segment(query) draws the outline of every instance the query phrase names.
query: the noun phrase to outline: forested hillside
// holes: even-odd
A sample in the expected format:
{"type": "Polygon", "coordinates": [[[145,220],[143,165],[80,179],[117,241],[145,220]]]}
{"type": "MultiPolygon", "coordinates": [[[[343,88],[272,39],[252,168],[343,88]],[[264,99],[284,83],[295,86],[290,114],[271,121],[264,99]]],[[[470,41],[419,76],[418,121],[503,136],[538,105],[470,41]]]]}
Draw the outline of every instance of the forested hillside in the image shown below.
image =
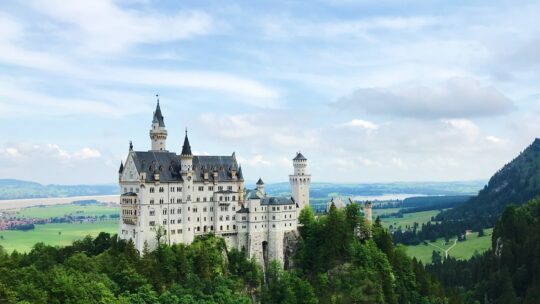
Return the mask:
{"type": "Polygon", "coordinates": [[[427,267],[429,271],[437,276],[452,296],[454,303],[503,303],[507,304],[522,303],[530,304],[539,303],[540,295],[540,197],[521,207],[508,206],[495,226],[492,242],[492,249],[467,261],[460,261],[450,258],[427,267]]]}
{"type": "Polygon", "coordinates": [[[361,215],[359,205],[353,204],[342,210],[331,209],[328,215],[316,219],[310,209],[302,212],[301,219],[303,224],[298,252],[294,258],[295,268],[286,272],[273,262],[264,275],[258,264],[247,259],[244,251],[226,250],[223,240],[210,235],[199,237],[189,246],[178,244],[170,246],[162,244],[154,252],[145,251],[141,258],[132,245],[102,232],[96,239],[87,238],[62,248],[36,244],[29,254],[8,253],[0,249],[0,303],[102,303],[249,303],[253,302],[270,303],[444,303],[445,299],[441,287],[424,269],[421,263],[407,257],[402,247],[393,247],[391,235],[377,222],[369,226],[361,215]]]}
{"type": "Polygon", "coordinates": [[[437,216],[437,220],[471,220],[484,222],[488,226],[493,226],[502,212],[508,204],[512,203],[518,205],[523,204],[540,194],[540,139],[535,139],[533,143],[528,147],[517,157],[492,176],[486,186],[480,191],[478,195],[467,202],[450,210],[444,212],[437,216]]]}

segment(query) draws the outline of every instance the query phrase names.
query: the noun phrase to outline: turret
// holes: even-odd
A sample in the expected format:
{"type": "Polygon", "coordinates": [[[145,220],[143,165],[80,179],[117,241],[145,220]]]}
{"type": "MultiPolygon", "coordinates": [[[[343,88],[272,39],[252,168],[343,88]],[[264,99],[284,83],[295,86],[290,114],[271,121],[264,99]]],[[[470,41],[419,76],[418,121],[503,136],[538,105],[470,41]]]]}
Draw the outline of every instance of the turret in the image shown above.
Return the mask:
{"type": "Polygon", "coordinates": [[[186,173],[192,170],[192,162],[193,158],[187,132],[187,128],[185,132],[185,137],[182,149],[181,156],[181,170],[182,174],[186,173]]]}
{"type": "Polygon", "coordinates": [[[370,223],[372,222],[372,202],[368,201],[366,201],[364,205],[364,216],[366,220],[370,223]]]}
{"type": "Polygon", "coordinates": [[[155,109],[154,114],[151,129],[149,133],[150,134],[152,151],[166,151],[166,146],[167,130],[165,129],[164,118],[161,112],[159,101],[158,97],[157,102],[156,111],[155,109]]]}
{"type": "Polygon", "coordinates": [[[261,194],[261,196],[265,196],[264,183],[260,177],[256,184],[256,188],[257,192],[261,194]]]}
{"type": "Polygon", "coordinates": [[[294,174],[289,176],[290,177],[290,181],[292,196],[294,200],[298,206],[298,212],[300,212],[305,206],[309,206],[309,189],[311,177],[307,172],[307,158],[303,156],[299,151],[293,159],[294,174]]]}

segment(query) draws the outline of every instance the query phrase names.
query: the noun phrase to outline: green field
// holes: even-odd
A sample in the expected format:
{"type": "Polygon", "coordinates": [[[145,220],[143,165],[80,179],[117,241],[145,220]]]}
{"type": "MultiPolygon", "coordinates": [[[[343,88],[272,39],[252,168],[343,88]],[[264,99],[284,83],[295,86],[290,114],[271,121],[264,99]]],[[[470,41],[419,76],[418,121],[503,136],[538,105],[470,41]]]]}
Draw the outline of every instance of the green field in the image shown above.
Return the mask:
{"type": "Polygon", "coordinates": [[[35,243],[42,242],[49,245],[54,245],[65,246],[70,244],[75,240],[83,238],[87,235],[95,237],[102,231],[113,234],[118,230],[118,221],[104,221],[93,223],[66,223],[54,224],[36,225],[34,230],[26,231],[16,231],[12,230],[4,231],[0,231],[0,235],[4,239],[0,238],[0,245],[10,252],[14,250],[21,252],[26,252],[30,250],[35,243]]]}
{"type": "MultiPolygon", "coordinates": [[[[491,248],[491,237],[494,229],[484,229],[485,235],[479,238],[477,233],[468,234],[465,242],[457,242],[456,245],[449,250],[448,255],[458,259],[468,259],[473,256],[475,252],[480,253],[490,248],[491,248]]],[[[440,252],[442,257],[444,255],[444,251],[433,246],[435,245],[446,250],[454,244],[453,239],[446,245],[443,245],[444,239],[440,238],[434,243],[428,243],[432,245],[428,245],[423,244],[412,246],[407,246],[407,251],[408,255],[413,256],[425,263],[430,263],[431,261],[432,253],[434,250],[440,252]]]]}
{"type": "MultiPolygon", "coordinates": [[[[382,223],[385,227],[389,227],[391,224],[395,228],[402,226],[403,230],[406,226],[412,226],[416,222],[421,226],[422,223],[426,223],[430,221],[432,217],[440,212],[437,210],[430,210],[432,211],[427,211],[412,213],[408,213],[404,214],[402,218],[396,217],[385,218],[381,218],[382,223]]],[[[385,210],[393,210],[391,209],[382,209],[385,210]]],[[[396,207],[392,209],[397,209],[396,207]]],[[[396,212],[398,211],[393,211],[396,212]]]]}
{"type": "Polygon", "coordinates": [[[403,208],[386,208],[384,209],[372,209],[372,216],[374,220],[377,216],[382,216],[380,215],[395,213],[402,209],[403,208]]]}
{"type": "Polygon", "coordinates": [[[57,205],[33,207],[25,208],[20,210],[17,214],[18,217],[39,218],[43,218],[62,217],[66,215],[95,216],[118,214],[120,210],[116,207],[110,207],[112,206],[94,204],[90,205],[62,204],[64,205],[57,205]]]}

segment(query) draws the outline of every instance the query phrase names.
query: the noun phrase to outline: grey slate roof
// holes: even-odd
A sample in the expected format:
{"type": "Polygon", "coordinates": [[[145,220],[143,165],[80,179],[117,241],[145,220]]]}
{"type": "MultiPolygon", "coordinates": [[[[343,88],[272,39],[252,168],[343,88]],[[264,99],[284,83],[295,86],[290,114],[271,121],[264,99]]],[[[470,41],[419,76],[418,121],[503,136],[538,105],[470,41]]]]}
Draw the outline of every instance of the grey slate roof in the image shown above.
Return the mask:
{"type": "Polygon", "coordinates": [[[119,172],[121,174],[123,172],[124,168],[123,162],[121,160],[121,165],[120,166],[118,174],[119,172]]]}
{"type": "Polygon", "coordinates": [[[259,199],[263,197],[259,195],[257,190],[252,189],[248,189],[247,191],[246,189],[245,198],[248,199],[259,199]]]}
{"type": "Polygon", "coordinates": [[[256,184],[257,185],[264,185],[264,183],[260,177],[256,184]]]}
{"type": "Polygon", "coordinates": [[[161,112],[161,111],[159,103],[159,99],[157,103],[156,110],[154,111],[153,122],[154,123],[158,123],[160,127],[165,127],[164,120],[164,118],[161,112]]]}
{"type": "Polygon", "coordinates": [[[192,155],[191,149],[189,141],[187,134],[187,129],[186,132],[185,137],[182,149],[181,155],[192,155]]]}
{"type": "Polygon", "coordinates": [[[289,198],[283,197],[266,197],[261,199],[261,205],[291,205],[295,203],[289,198]]]}
{"type": "MultiPolygon", "coordinates": [[[[168,182],[183,181],[180,171],[181,169],[181,161],[180,156],[173,152],[151,151],[134,151],[132,154],[135,165],[139,173],[146,172],[146,181],[150,182],[154,181],[154,172],[160,172],[160,182],[168,182]]],[[[204,181],[204,171],[208,172],[208,179],[210,182],[214,181],[213,171],[217,171],[217,181],[232,181],[232,170],[238,168],[237,160],[231,156],[193,156],[192,162],[194,173],[194,181],[204,181]]],[[[239,175],[237,180],[243,180],[239,175]]]]}
{"type": "Polygon", "coordinates": [[[249,213],[249,208],[242,207],[237,213],[249,213]]]}
{"type": "Polygon", "coordinates": [[[293,157],[293,160],[307,160],[307,158],[305,158],[299,151],[294,159],[293,157]]]}

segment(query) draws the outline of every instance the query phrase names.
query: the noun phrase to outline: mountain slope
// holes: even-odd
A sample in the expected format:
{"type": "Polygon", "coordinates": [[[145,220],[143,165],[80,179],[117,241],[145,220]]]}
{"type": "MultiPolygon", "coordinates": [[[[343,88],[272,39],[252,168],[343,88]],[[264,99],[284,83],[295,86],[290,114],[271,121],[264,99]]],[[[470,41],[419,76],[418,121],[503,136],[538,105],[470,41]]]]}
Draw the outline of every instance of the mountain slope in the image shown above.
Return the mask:
{"type": "Polygon", "coordinates": [[[490,224],[494,224],[507,205],[512,204],[521,205],[540,194],[540,139],[537,139],[518,156],[493,175],[486,186],[480,191],[476,197],[453,209],[442,213],[437,216],[437,220],[479,220],[490,224]]]}
{"type": "Polygon", "coordinates": [[[101,195],[118,194],[118,186],[113,184],[109,185],[44,185],[34,182],[11,179],[0,179],[0,200],[5,199],[43,198],[52,197],[65,197],[78,196],[101,195]]]}

